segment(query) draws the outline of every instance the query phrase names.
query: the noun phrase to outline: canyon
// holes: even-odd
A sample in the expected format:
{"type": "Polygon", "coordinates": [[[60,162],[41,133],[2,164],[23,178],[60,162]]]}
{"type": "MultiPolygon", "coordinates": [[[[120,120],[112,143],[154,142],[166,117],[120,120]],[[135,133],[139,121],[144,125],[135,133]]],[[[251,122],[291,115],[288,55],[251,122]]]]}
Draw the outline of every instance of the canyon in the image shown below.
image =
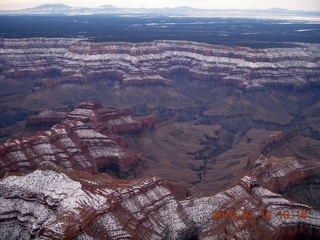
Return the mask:
{"type": "MultiPolygon", "coordinates": [[[[287,199],[272,190],[297,184],[313,177],[319,181],[319,174],[320,166],[318,162],[305,163],[296,159],[280,159],[276,161],[270,158],[264,162],[259,170],[243,177],[233,186],[213,196],[198,198],[190,197],[180,200],[174,194],[175,186],[156,177],[145,180],[136,180],[128,181],[115,179],[106,174],[94,175],[84,172],[66,170],[51,162],[42,162],[38,170],[25,174],[10,173],[0,180],[1,197],[1,221],[0,236],[4,239],[26,238],[41,239],[216,239],[227,238],[260,239],[281,239],[285,238],[315,239],[320,237],[320,213],[319,208],[296,202],[287,199]],[[297,177],[293,177],[298,168],[302,173],[297,177]],[[281,179],[286,179],[286,183],[281,183],[281,179]]],[[[313,195],[308,195],[308,200],[319,204],[319,196],[313,195]]]]}
{"type": "MultiPolygon", "coordinates": [[[[151,84],[168,86],[172,86],[172,81],[168,78],[178,72],[185,72],[190,78],[211,81],[221,85],[230,84],[237,85],[241,88],[253,88],[271,85],[279,87],[288,86],[295,86],[296,88],[319,84],[319,56],[320,48],[318,44],[295,43],[290,48],[262,49],[253,49],[242,47],[229,48],[229,47],[184,41],[172,41],[160,40],[149,43],[92,43],[79,39],[54,39],[37,38],[33,39],[0,39],[1,53],[0,64],[2,71],[2,76],[8,79],[15,79],[32,77],[33,81],[40,79],[35,85],[35,89],[40,86],[49,88],[55,85],[89,82],[93,80],[106,79],[117,81],[120,86],[131,86],[151,84]]],[[[10,84],[6,90],[10,94],[10,84]]]]}
{"type": "MultiPolygon", "coordinates": [[[[1,170],[0,175],[3,176],[9,172],[20,172],[36,170],[41,162],[46,161],[52,161],[67,170],[81,170],[96,174],[107,169],[113,169],[114,173],[121,175],[129,171],[133,166],[137,164],[138,156],[133,150],[126,148],[123,138],[120,134],[124,132],[139,132],[146,128],[153,128],[154,122],[153,117],[140,118],[135,118],[125,113],[113,110],[104,109],[97,103],[87,102],[81,104],[74,110],[65,116],[65,121],[52,127],[49,131],[41,131],[37,134],[32,136],[9,140],[0,147],[1,157],[1,170]]],[[[37,124],[36,119],[39,126],[43,126],[43,113],[31,118],[33,126],[37,124]]],[[[52,114],[51,119],[56,120],[56,115],[52,114]]],[[[29,118],[26,125],[30,125],[29,118]]],[[[46,118],[48,122],[48,114],[46,118]]]]}
{"type": "Polygon", "coordinates": [[[320,44],[288,43],[286,48],[274,48],[256,49],[244,47],[232,47],[185,41],[160,40],[142,43],[109,42],[99,43],[88,42],[84,39],[68,38],[25,38],[21,39],[0,39],[0,107],[2,123],[0,130],[1,143],[0,148],[0,235],[2,239],[210,239],[295,239],[316,239],[320,237],[320,124],[320,44]]]}

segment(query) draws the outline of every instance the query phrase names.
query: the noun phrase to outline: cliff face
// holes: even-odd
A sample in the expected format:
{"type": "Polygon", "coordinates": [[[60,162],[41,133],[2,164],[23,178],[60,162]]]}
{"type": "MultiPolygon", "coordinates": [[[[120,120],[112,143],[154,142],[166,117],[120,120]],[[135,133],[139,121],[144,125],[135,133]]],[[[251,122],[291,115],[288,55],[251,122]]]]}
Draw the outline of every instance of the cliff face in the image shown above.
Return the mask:
{"type": "MultiPolygon", "coordinates": [[[[108,169],[112,169],[117,174],[124,174],[130,170],[138,161],[138,154],[125,146],[121,136],[117,133],[126,133],[134,131],[138,132],[145,128],[152,128],[152,117],[139,119],[118,111],[103,109],[100,104],[92,103],[84,103],[79,105],[77,109],[69,113],[64,122],[56,125],[49,130],[40,132],[36,135],[32,136],[9,140],[0,146],[0,154],[1,166],[0,175],[2,176],[8,172],[22,172],[37,169],[39,163],[43,161],[51,161],[68,170],[84,170],[93,173],[102,172],[108,169]],[[100,121],[104,118],[104,122],[100,121]]],[[[40,128],[42,125],[42,121],[38,122],[40,128]]]]}
{"type": "MultiPolygon", "coordinates": [[[[140,133],[153,127],[153,117],[134,117],[126,113],[103,108],[99,103],[87,102],[81,104],[66,116],[62,123],[57,124],[48,131],[43,131],[33,136],[9,140],[0,146],[1,177],[0,182],[0,235],[2,239],[134,239],[218,239],[231,238],[254,239],[271,239],[320,237],[320,219],[318,187],[320,166],[318,161],[303,161],[292,158],[281,159],[262,157],[251,163],[254,167],[234,185],[212,196],[199,198],[189,197],[179,201],[173,192],[182,192],[177,187],[156,177],[142,180],[117,180],[102,172],[114,172],[118,174],[125,174],[137,166],[138,157],[136,153],[125,145],[123,135],[140,133]],[[301,182],[305,190],[297,188],[301,182]],[[286,200],[284,196],[297,202],[286,200]]],[[[216,135],[222,130],[217,127],[216,135]]],[[[220,135],[211,137],[217,139],[220,135]]]]}
{"type": "MultiPolygon", "coordinates": [[[[136,180],[128,182],[113,179],[106,174],[94,175],[82,172],[66,171],[51,163],[43,162],[40,169],[28,174],[8,175],[0,180],[0,220],[0,235],[2,239],[30,238],[37,239],[184,239],[219,239],[230,238],[253,239],[291,239],[300,238],[305,239],[320,237],[320,210],[307,205],[299,204],[287,200],[265,187],[260,186],[260,181],[255,174],[245,176],[234,186],[211,197],[199,198],[189,198],[185,200],[177,200],[172,194],[170,185],[157,177],[142,181],[136,180]]],[[[285,174],[287,171],[281,167],[277,170],[285,174]]],[[[299,167],[295,165],[297,172],[299,167]]]]}
{"type": "Polygon", "coordinates": [[[125,86],[147,84],[170,85],[169,75],[178,72],[185,72],[192,78],[203,80],[214,80],[223,84],[234,84],[249,87],[256,87],[267,85],[303,87],[310,84],[319,84],[320,66],[319,58],[320,52],[319,45],[298,44],[292,48],[255,50],[248,48],[231,48],[193,42],[177,41],[157,41],[149,43],[140,43],[136,44],[126,43],[96,43],[80,42],[82,39],[38,39],[0,39],[0,66],[6,78],[30,77],[35,78],[46,78],[42,83],[42,87],[50,87],[56,84],[67,83],[77,83],[91,81],[95,79],[114,79],[119,81],[125,86]]]}
{"type": "Polygon", "coordinates": [[[64,112],[59,112],[50,110],[47,110],[43,111],[37,115],[29,116],[25,124],[26,128],[37,128],[35,129],[50,127],[56,124],[61,122],[64,118],[65,119],[67,114],[64,112]]]}
{"type": "MultiPolygon", "coordinates": [[[[2,104],[8,107],[16,106],[38,110],[56,107],[56,111],[44,111],[28,119],[26,125],[32,128],[45,127],[60,122],[47,131],[42,131],[32,136],[11,139],[0,146],[0,239],[7,239],[166,239],[304,239],[320,237],[319,186],[319,141],[315,139],[319,134],[319,105],[320,47],[315,44],[297,44],[291,48],[264,49],[234,48],[182,41],[157,41],[150,43],[90,43],[75,39],[0,39],[0,84],[4,92],[0,96],[2,104]],[[126,177],[137,173],[145,176],[156,175],[188,185],[195,196],[178,200],[174,193],[184,194],[184,189],[178,189],[157,177],[138,180],[117,180],[105,173],[126,177]],[[100,99],[109,106],[128,109],[140,117],[116,110],[103,108],[99,103],[85,102],[73,108],[75,103],[92,98],[100,99]],[[147,164],[149,168],[142,173],[137,170],[140,163],[147,164]],[[67,113],[59,113],[59,109],[74,109],[67,113]],[[290,132],[293,127],[300,130],[290,132]]],[[[11,114],[7,110],[4,119],[11,114]]]]}

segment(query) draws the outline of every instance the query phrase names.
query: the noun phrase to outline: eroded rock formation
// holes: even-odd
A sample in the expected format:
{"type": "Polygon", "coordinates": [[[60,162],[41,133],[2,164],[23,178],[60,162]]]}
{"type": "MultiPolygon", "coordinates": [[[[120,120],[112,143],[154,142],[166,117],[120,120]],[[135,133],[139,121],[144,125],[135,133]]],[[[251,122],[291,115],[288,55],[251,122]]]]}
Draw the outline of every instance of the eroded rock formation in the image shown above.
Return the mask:
{"type": "Polygon", "coordinates": [[[89,82],[95,79],[112,79],[120,81],[124,86],[146,84],[151,83],[163,85],[171,85],[170,75],[177,72],[186,72],[190,77],[201,80],[213,80],[221,84],[226,84],[230,83],[247,87],[256,87],[268,85],[304,87],[310,84],[319,84],[320,66],[319,59],[320,45],[312,44],[298,44],[291,48],[264,49],[256,50],[242,47],[232,48],[192,42],[180,41],[157,41],[149,43],[92,43],[81,41],[82,39],[49,39],[37,38],[35,39],[0,39],[0,67],[5,77],[16,79],[22,77],[45,78],[41,83],[43,87],[51,87],[55,84],[89,82]]]}
{"type": "MultiPolygon", "coordinates": [[[[0,183],[0,235],[2,239],[30,238],[39,239],[185,239],[193,238],[204,239],[238,238],[247,239],[281,239],[285,236],[292,239],[299,237],[320,237],[320,220],[318,184],[320,177],[320,166],[318,161],[306,161],[289,158],[260,157],[251,163],[252,169],[235,184],[213,196],[196,198],[192,196],[179,201],[172,192],[182,191],[174,190],[175,186],[156,177],[142,180],[117,180],[102,172],[109,171],[124,173],[135,167],[139,156],[125,145],[121,135],[131,133],[138,133],[145,129],[154,127],[153,117],[136,117],[114,110],[106,109],[94,102],[81,103],[74,111],[68,114],[63,122],[56,125],[48,131],[43,131],[33,136],[9,140],[0,147],[1,178],[0,183]],[[296,187],[303,183],[304,190],[296,187]],[[287,200],[284,196],[297,202],[287,200]]],[[[216,135],[221,129],[217,128],[216,135]]]]}
{"type": "MultiPolygon", "coordinates": [[[[277,178],[277,174],[269,175],[270,181],[265,181],[260,176],[269,172],[281,172],[284,178],[288,172],[284,163],[274,165],[262,174],[260,170],[258,176],[254,173],[244,177],[234,186],[213,196],[198,199],[191,197],[184,200],[177,200],[173,195],[170,189],[170,184],[158,178],[153,178],[146,180],[135,180],[131,182],[116,180],[105,174],[93,175],[83,172],[66,171],[50,162],[43,162],[40,169],[28,174],[9,174],[0,180],[0,235],[2,239],[30,238],[39,239],[185,239],[193,238],[202,239],[222,239],[226,238],[257,239],[290,239],[301,238],[305,239],[320,237],[320,213],[319,209],[287,200],[280,195],[269,190],[273,184],[268,184],[277,178]],[[265,187],[260,185],[262,180],[265,187]]],[[[289,174],[288,181],[292,183],[296,179],[289,174]]],[[[300,170],[300,165],[292,164],[296,171],[300,170]]],[[[308,177],[315,176],[311,170],[308,177]]],[[[282,160],[289,165],[291,160],[282,160]]]]}
{"type": "Polygon", "coordinates": [[[27,128],[42,128],[51,127],[56,124],[59,123],[66,118],[67,114],[68,113],[63,112],[59,112],[51,110],[46,110],[41,112],[37,115],[29,116],[25,124],[27,128]]]}
{"type": "Polygon", "coordinates": [[[109,106],[129,109],[144,117],[138,117],[91,102],[83,103],[67,114],[46,111],[28,119],[27,125],[34,127],[62,122],[49,129],[30,136],[11,139],[0,146],[0,238],[75,239],[274,239],[320,238],[319,171],[319,141],[311,138],[319,136],[319,44],[298,44],[290,48],[264,49],[234,48],[182,41],[157,41],[150,43],[91,43],[78,39],[37,39],[0,39],[0,82],[6,95],[1,95],[4,105],[44,110],[53,107],[67,109],[83,99],[100,98],[109,106]],[[157,177],[128,181],[112,179],[106,172],[127,177],[138,164],[139,154],[149,165],[148,174],[155,173],[171,180],[182,180],[196,188],[198,198],[190,197],[183,200],[176,198],[174,186],[157,177]],[[300,131],[289,131],[295,125],[300,131]],[[207,197],[201,197],[201,190],[207,193],[207,197]]]}
{"type": "MultiPolygon", "coordinates": [[[[56,125],[49,130],[40,132],[36,135],[9,140],[0,146],[0,152],[1,176],[8,172],[18,172],[29,171],[37,169],[39,163],[43,161],[51,161],[68,170],[84,170],[93,173],[102,172],[108,169],[112,169],[117,174],[123,174],[129,171],[138,162],[138,157],[137,153],[126,147],[122,138],[117,134],[122,134],[134,131],[138,132],[145,128],[153,128],[153,122],[152,117],[142,118],[135,118],[127,114],[118,111],[105,109],[97,103],[90,102],[80,104],[77,109],[69,113],[66,120],[61,123],[56,125]]],[[[40,122],[40,128],[43,122],[40,122]]]]}

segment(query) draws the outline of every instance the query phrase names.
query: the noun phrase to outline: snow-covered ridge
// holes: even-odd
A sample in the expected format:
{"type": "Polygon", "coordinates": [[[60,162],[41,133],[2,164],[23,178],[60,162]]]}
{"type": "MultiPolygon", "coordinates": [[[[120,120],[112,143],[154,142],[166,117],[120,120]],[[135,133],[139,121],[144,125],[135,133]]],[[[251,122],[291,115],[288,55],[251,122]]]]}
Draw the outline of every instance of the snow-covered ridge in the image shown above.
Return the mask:
{"type": "MultiPolygon", "coordinates": [[[[68,114],[64,114],[62,118],[64,121],[54,126],[49,131],[40,131],[36,135],[9,140],[3,144],[0,144],[0,177],[9,172],[22,172],[31,171],[37,168],[39,164],[44,161],[50,161],[68,170],[84,170],[92,173],[96,173],[112,164],[119,168],[119,174],[125,174],[138,160],[138,156],[136,152],[124,146],[121,142],[117,142],[122,137],[117,134],[127,133],[131,131],[138,132],[145,128],[152,128],[154,123],[152,117],[146,117],[136,118],[126,113],[114,110],[105,109],[100,105],[89,102],[80,104],[79,107],[68,114]]],[[[56,114],[53,110],[50,115],[50,112],[46,111],[47,114],[45,118],[38,117],[32,117],[32,127],[40,126],[46,121],[51,122],[51,117],[55,120],[56,114]]],[[[43,115],[40,112],[39,116],[43,115]]]]}
{"type": "Polygon", "coordinates": [[[56,72],[55,80],[56,84],[68,80],[76,83],[104,78],[116,77],[121,80],[123,84],[131,85],[149,83],[170,85],[170,74],[181,70],[193,77],[200,80],[220,81],[222,83],[231,83],[248,87],[255,87],[270,84],[301,86],[320,82],[320,44],[297,44],[292,48],[260,49],[253,49],[241,47],[233,48],[193,42],[164,40],[147,43],[93,43],[85,42],[81,39],[51,39],[37,38],[35,39],[0,39],[0,67],[3,71],[4,76],[11,78],[17,78],[30,76],[38,78],[44,77],[51,72],[56,72]]]}
{"type": "Polygon", "coordinates": [[[223,239],[228,238],[257,239],[264,235],[271,239],[277,239],[285,237],[292,239],[301,231],[314,237],[320,237],[320,210],[306,205],[292,202],[260,185],[257,176],[245,176],[234,186],[213,196],[198,198],[190,197],[184,200],[177,200],[172,194],[170,185],[157,177],[143,180],[134,180],[134,183],[114,179],[106,176],[95,176],[78,172],[43,169],[26,174],[10,175],[0,179],[0,238],[5,239],[28,238],[32,236],[36,239],[50,238],[87,239],[97,239],[101,238],[114,239],[162,239],[166,237],[172,239],[186,239],[191,236],[195,236],[199,239],[223,239]],[[107,178],[108,185],[100,185],[94,178],[107,178]]]}

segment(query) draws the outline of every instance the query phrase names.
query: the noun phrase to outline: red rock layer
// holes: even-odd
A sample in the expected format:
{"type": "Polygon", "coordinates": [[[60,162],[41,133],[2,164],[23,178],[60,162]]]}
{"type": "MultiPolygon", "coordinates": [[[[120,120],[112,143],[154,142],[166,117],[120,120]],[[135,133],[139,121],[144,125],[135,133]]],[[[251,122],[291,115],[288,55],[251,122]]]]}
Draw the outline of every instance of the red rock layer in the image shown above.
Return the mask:
{"type": "Polygon", "coordinates": [[[0,67],[3,71],[3,75],[7,78],[17,78],[21,77],[46,78],[43,83],[43,87],[50,87],[56,84],[71,82],[76,83],[91,81],[97,79],[116,79],[126,86],[130,85],[157,84],[166,85],[170,84],[170,75],[176,72],[184,72],[193,78],[201,80],[212,80],[224,84],[234,84],[249,87],[257,87],[265,85],[305,87],[310,84],[319,84],[320,68],[320,49],[318,44],[298,44],[294,47],[290,48],[264,49],[253,49],[241,47],[234,48],[184,41],[157,41],[149,43],[98,43],[80,42],[81,39],[51,39],[38,38],[34,39],[0,39],[0,67]]]}
{"type": "MultiPolygon", "coordinates": [[[[44,161],[51,161],[68,170],[84,170],[95,173],[107,170],[110,168],[117,173],[124,173],[131,169],[138,162],[138,155],[132,150],[126,147],[122,138],[118,133],[124,134],[132,131],[137,132],[141,131],[144,127],[152,127],[152,117],[140,120],[127,114],[112,110],[103,109],[100,104],[90,103],[83,103],[76,109],[70,113],[65,121],[52,127],[51,130],[39,132],[37,135],[9,140],[0,146],[0,177],[9,172],[22,172],[37,169],[38,164],[44,161]]],[[[40,127],[43,125],[41,121],[40,127]]]]}
{"type": "MultiPolygon", "coordinates": [[[[173,196],[169,185],[158,178],[153,178],[143,181],[135,180],[131,182],[126,182],[113,179],[105,174],[92,176],[83,172],[65,171],[50,163],[43,163],[41,169],[28,174],[8,175],[0,180],[0,239],[32,238],[39,239],[47,238],[53,239],[188,239],[192,237],[200,239],[295,239],[299,238],[307,239],[320,237],[320,210],[309,206],[292,202],[269,190],[267,185],[263,188],[255,174],[245,176],[234,186],[213,196],[197,199],[192,197],[179,201],[173,196]]],[[[267,170],[287,173],[286,169],[282,169],[283,163],[267,170]]],[[[301,166],[293,165],[298,172],[301,166]]],[[[275,174],[270,178],[277,178],[275,174]]],[[[313,176],[311,171],[309,176],[313,176]]]]}
{"type": "Polygon", "coordinates": [[[28,117],[27,121],[26,122],[26,127],[29,128],[35,128],[50,127],[54,125],[55,124],[59,123],[66,118],[67,114],[63,112],[58,112],[50,110],[46,110],[44,111],[43,111],[37,115],[32,116],[28,117]]]}

